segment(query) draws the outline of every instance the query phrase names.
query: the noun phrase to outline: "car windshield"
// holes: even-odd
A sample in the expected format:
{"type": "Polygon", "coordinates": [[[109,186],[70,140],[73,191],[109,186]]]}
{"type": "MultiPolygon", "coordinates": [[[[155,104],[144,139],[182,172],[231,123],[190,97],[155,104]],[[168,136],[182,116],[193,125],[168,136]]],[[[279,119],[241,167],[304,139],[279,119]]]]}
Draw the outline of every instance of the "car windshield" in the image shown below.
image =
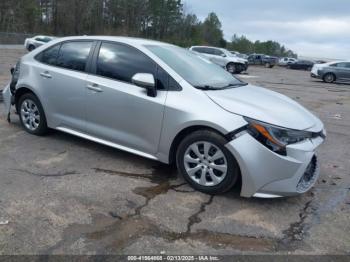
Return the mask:
{"type": "Polygon", "coordinates": [[[238,57],[238,55],[229,51],[225,49],[219,49],[223,52],[224,52],[225,55],[231,57],[238,57]]]}
{"type": "Polygon", "coordinates": [[[242,82],[226,71],[219,66],[212,63],[199,55],[180,47],[168,45],[161,46],[157,45],[146,45],[147,50],[148,49],[163,61],[189,83],[193,86],[199,89],[209,90],[213,89],[214,90],[223,89],[246,85],[244,82],[242,82]]]}

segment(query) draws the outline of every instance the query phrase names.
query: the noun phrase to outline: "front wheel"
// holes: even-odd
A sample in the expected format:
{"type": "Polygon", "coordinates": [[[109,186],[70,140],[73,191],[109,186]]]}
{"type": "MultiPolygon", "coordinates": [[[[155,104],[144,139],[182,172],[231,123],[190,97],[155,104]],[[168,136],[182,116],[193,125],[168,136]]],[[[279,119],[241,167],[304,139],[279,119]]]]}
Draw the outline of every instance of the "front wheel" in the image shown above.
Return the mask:
{"type": "Polygon", "coordinates": [[[226,69],[229,73],[233,74],[236,73],[237,69],[237,65],[233,63],[229,63],[226,67],[226,69]]]}
{"type": "Polygon", "coordinates": [[[178,169],[188,183],[195,189],[204,193],[211,194],[218,194],[223,193],[231,189],[238,179],[240,172],[237,162],[231,153],[225,146],[227,142],[225,138],[214,132],[203,130],[201,131],[196,131],[185,138],[178,147],[176,159],[178,169]]]}
{"type": "Polygon", "coordinates": [[[40,136],[46,134],[48,129],[45,115],[41,104],[38,98],[34,94],[30,93],[25,93],[27,94],[22,95],[19,100],[17,106],[17,111],[19,114],[21,123],[23,127],[28,133],[40,136]]]}
{"type": "Polygon", "coordinates": [[[28,50],[30,52],[34,50],[35,48],[35,46],[33,45],[29,45],[28,50]]]}

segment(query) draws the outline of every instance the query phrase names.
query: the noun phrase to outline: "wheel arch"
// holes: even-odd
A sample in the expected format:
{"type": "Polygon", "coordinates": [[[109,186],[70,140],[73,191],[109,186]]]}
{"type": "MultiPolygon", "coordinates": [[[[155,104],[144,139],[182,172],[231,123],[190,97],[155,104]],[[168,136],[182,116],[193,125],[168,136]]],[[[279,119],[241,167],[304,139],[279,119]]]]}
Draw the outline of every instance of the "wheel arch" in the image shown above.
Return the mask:
{"type": "Polygon", "coordinates": [[[329,72],[325,72],[322,77],[322,80],[326,82],[325,79],[326,76],[329,75],[333,75],[334,77],[334,81],[333,82],[337,80],[337,77],[335,73],[331,71],[327,71],[329,72]]]}
{"type": "Polygon", "coordinates": [[[18,111],[18,104],[20,97],[27,93],[30,93],[34,95],[39,101],[44,112],[46,118],[47,120],[47,116],[45,108],[43,103],[40,98],[33,89],[27,86],[22,86],[18,88],[17,88],[15,93],[14,96],[14,106],[16,107],[17,113],[18,111]]]}
{"type": "Polygon", "coordinates": [[[168,158],[169,164],[171,164],[175,163],[176,159],[176,153],[179,145],[184,138],[188,135],[196,131],[201,130],[206,130],[214,132],[222,136],[226,139],[227,139],[226,135],[221,132],[218,130],[212,127],[203,125],[192,125],[194,126],[189,126],[183,129],[177,133],[171,144],[169,154],[169,160],[168,158]]]}
{"type": "MultiPolygon", "coordinates": [[[[229,138],[232,134],[232,132],[225,134],[220,131],[219,130],[209,126],[203,125],[193,125],[195,126],[190,126],[183,129],[177,134],[171,145],[169,155],[169,164],[172,165],[177,162],[176,161],[176,155],[178,147],[183,139],[188,135],[192,133],[200,130],[204,130],[213,132],[221,136],[229,143],[231,139],[229,138]]],[[[242,186],[242,172],[240,164],[235,154],[232,154],[232,157],[235,159],[238,170],[238,176],[236,181],[234,185],[235,190],[237,190],[237,192],[241,192],[242,186]]],[[[239,127],[236,131],[240,129],[239,127]]]]}

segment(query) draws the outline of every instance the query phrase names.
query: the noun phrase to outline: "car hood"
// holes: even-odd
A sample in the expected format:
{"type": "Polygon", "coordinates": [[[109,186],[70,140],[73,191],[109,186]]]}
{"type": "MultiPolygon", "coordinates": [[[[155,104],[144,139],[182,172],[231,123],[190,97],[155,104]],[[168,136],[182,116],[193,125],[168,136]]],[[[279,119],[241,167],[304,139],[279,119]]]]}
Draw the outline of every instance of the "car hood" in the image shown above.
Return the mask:
{"type": "Polygon", "coordinates": [[[248,60],[234,56],[229,56],[231,57],[227,57],[227,60],[231,61],[229,62],[234,62],[243,63],[243,64],[248,62],[248,60]]]}
{"type": "Polygon", "coordinates": [[[230,112],[264,122],[282,127],[298,130],[307,130],[317,132],[321,131],[323,128],[322,122],[315,116],[301,105],[289,98],[281,94],[259,87],[250,85],[240,87],[222,90],[217,90],[205,91],[211,100],[224,109],[230,112]]]}

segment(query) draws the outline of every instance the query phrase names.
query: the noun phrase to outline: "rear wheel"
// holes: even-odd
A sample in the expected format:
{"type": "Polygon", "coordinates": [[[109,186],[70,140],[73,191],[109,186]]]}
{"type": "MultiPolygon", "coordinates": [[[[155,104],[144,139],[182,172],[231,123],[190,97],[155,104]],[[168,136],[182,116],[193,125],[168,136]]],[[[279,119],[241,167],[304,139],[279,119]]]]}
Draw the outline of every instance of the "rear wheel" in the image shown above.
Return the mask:
{"type": "Polygon", "coordinates": [[[332,83],[336,80],[336,76],[332,73],[328,73],[324,75],[323,80],[324,82],[328,83],[332,83]]]}
{"type": "Polygon", "coordinates": [[[178,147],[176,160],[178,168],[186,181],[195,189],[204,193],[211,194],[218,194],[223,193],[231,189],[236,182],[240,173],[238,165],[234,157],[225,146],[227,142],[225,138],[214,132],[203,130],[201,131],[196,131],[185,138],[178,147]]]}
{"type": "Polygon", "coordinates": [[[25,93],[27,94],[22,95],[19,100],[17,106],[17,111],[19,114],[21,123],[23,127],[28,133],[41,136],[47,133],[48,129],[45,115],[41,104],[38,98],[34,94],[30,93],[25,93]]]}

